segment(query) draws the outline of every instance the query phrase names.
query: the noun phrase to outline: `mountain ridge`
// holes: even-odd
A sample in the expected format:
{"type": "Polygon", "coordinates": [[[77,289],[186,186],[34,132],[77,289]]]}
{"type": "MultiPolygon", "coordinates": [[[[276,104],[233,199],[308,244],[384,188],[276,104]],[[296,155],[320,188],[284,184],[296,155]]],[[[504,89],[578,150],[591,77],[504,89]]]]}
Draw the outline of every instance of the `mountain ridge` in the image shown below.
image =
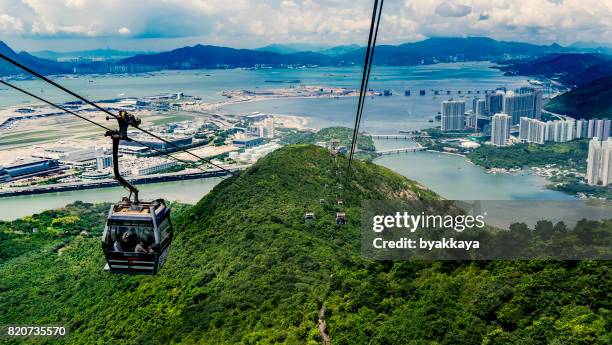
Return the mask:
{"type": "Polygon", "coordinates": [[[543,56],[538,58],[525,61],[517,61],[501,67],[500,69],[510,75],[538,76],[552,79],[556,79],[565,84],[574,85],[584,84],[589,82],[612,74],[612,57],[604,54],[586,53],[567,53],[563,54],[556,53],[543,56]]]}
{"type": "MultiPolygon", "coordinates": [[[[121,64],[131,64],[150,65],[159,67],[168,66],[191,68],[195,66],[214,66],[222,64],[229,64],[237,67],[254,66],[258,64],[287,65],[291,64],[320,65],[353,65],[362,63],[365,47],[334,55],[328,55],[321,52],[292,52],[285,54],[267,51],[256,51],[206,45],[195,45],[197,46],[179,48],[168,52],[143,56],[137,56],[122,60],[121,64]],[[225,54],[226,59],[219,59],[221,49],[225,54]],[[236,54],[233,59],[229,58],[232,53],[236,54]],[[253,52],[246,55],[245,51],[253,52]]],[[[380,65],[411,65],[441,61],[445,61],[451,57],[470,60],[481,60],[502,57],[506,54],[523,54],[540,55],[553,52],[561,52],[570,50],[559,45],[541,46],[526,43],[498,41],[483,37],[475,37],[461,38],[454,37],[450,38],[432,38],[417,42],[402,44],[397,46],[387,45],[378,45],[376,50],[374,63],[380,65]]]]}
{"type": "MultiPolygon", "coordinates": [[[[201,44],[179,48],[164,52],[140,54],[115,61],[100,62],[74,61],[59,62],[37,57],[26,52],[16,53],[3,42],[0,49],[19,58],[19,60],[38,68],[43,74],[80,73],[107,73],[115,71],[141,72],[149,70],[172,69],[257,67],[262,65],[275,67],[298,66],[346,66],[361,65],[365,48],[351,45],[334,47],[326,49],[319,47],[314,51],[305,51],[295,48],[286,52],[283,45],[273,45],[271,51],[259,49],[239,49],[201,44]]],[[[527,43],[499,41],[484,37],[438,37],[416,42],[395,45],[379,45],[376,49],[374,64],[395,66],[429,64],[439,62],[504,59],[508,54],[515,55],[537,56],[552,53],[569,52],[573,49],[554,44],[546,46],[541,46],[527,43]]],[[[19,71],[9,66],[0,66],[0,75],[8,75],[19,74],[19,71]]],[[[47,54],[46,58],[56,56],[47,54]]]]}
{"type": "MultiPolygon", "coordinates": [[[[52,74],[65,73],[71,70],[66,66],[60,63],[53,61],[36,57],[26,52],[17,53],[4,42],[0,40],[0,53],[1,53],[10,58],[24,64],[29,67],[43,74],[52,74]]],[[[3,60],[0,60],[0,75],[7,75],[24,74],[25,72],[3,60]]]]}

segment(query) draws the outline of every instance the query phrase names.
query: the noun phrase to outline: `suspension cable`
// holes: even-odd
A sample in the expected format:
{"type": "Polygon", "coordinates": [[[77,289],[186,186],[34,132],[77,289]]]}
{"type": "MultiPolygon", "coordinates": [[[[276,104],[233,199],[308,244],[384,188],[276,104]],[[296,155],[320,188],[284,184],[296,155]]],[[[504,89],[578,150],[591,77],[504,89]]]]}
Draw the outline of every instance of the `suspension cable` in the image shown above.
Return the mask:
{"type": "Polygon", "coordinates": [[[357,147],[359,129],[365,101],[367,89],[376,43],[384,0],[380,0],[380,6],[378,6],[378,0],[375,0],[372,13],[372,18],[368,40],[368,44],[366,48],[365,58],[360,89],[353,133],[347,171],[347,177],[349,176],[354,153],[357,147]]]}
{"type": "MultiPolygon", "coordinates": [[[[77,98],[99,110],[115,118],[119,117],[106,109],[70,90],[28,67],[12,59],[1,53],[0,54],[0,58],[24,70],[42,80],[77,98]]],[[[226,169],[219,165],[214,163],[209,160],[187,150],[155,134],[138,126],[132,126],[135,128],[153,137],[178,150],[183,151],[192,156],[207,163],[212,165],[237,177],[238,175],[230,170],[226,169]]]]}

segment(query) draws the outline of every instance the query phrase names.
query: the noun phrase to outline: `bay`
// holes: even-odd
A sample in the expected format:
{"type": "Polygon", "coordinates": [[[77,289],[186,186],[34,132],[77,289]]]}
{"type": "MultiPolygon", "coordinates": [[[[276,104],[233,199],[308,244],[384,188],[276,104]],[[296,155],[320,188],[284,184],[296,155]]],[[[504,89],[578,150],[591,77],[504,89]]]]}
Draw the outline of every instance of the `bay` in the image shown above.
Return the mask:
{"type": "MultiPolygon", "coordinates": [[[[526,79],[519,77],[506,77],[489,62],[477,62],[401,67],[374,67],[369,87],[376,90],[389,89],[394,93],[389,97],[370,97],[366,99],[361,129],[370,133],[396,134],[400,130],[416,130],[434,126],[430,121],[439,111],[441,101],[448,98],[443,90],[454,90],[452,97],[466,100],[466,109],[471,109],[471,99],[476,96],[484,97],[484,91],[499,87],[514,88],[527,85],[526,79]],[[426,97],[417,95],[420,89],[427,91],[426,97]],[[431,90],[442,90],[441,95],[434,96],[431,90]],[[403,96],[406,89],[411,90],[411,96],[403,96]],[[463,90],[460,96],[456,90],[463,90]]],[[[216,70],[163,71],[145,74],[123,75],[55,76],[54,78],[67,87],[95,100],[123,97],[138,97],[166,93],[182,92],[210,101],[225,100],[221,91],[240,89],[267,89],[290,86],[290,84],[267,83],[266,80],[301,80],[299,84],[354,88],[359,87],[361,69],[357,67],[340,68],[326,67],[300,69],[216,70]]],[[[514,176],[505,174],[493,175],[471,164],[461,157],[420,152],[381,157],[376,162],[429,187],[444,197],[452,199],[515,200],[564,200],[574,198],[562,193],[545,189],[546,179],[530,174],[514,176]]],[[[339,98],[302,98],[278,99],[228,105],[219,110],[224,113],[242,114],[254,112],[300,115],[308,118],[310,127],[319,128],[330,126],[353,126],[357,97],[339,98]]],[[[0,199],[0,219],[11,219],[64,205],[77,200],[92,202],[116,201],[122,193],[121,188],[111,188],[0,199]]],[[[220,179],[169,182],[142,186],[143,194],[191,203],[195,203],[217,183],[220,179]]],[[[17,82],[18,85],[57,102],[73,100],[39,81],[27,80],[17,82]]],[[[0,107],[32,103],[28,98],[3,88],[0,92],[0,107]]],[[[377,146],[381,149],[407,146],[406,142],[398,141],[392,142],[378,141],[377,146]]]]}

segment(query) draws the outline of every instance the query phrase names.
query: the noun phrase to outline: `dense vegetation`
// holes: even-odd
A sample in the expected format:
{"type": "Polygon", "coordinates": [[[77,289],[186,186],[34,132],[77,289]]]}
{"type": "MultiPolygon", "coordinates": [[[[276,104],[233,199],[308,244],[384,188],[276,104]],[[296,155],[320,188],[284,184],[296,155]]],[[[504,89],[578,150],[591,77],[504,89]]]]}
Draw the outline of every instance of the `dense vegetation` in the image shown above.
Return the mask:
{"type": "Polygon", "coordinates": [[[488,169],[494,168],[513,169],[529,167],[549,167],[561,170],[548,178],[550,183],[547,188],[573,195],[580,195],[608,199],[612,198],[612,190],[604,186],[591,186],[585,183],[583,176],[587,169],[588,140],[584,139],[561,143],[547,143],[543,145],[531,144],[520,144],[504,147],[496,147],[484,145],[467,153],[467,157],[474,163],[488,169]]]}
{"type": "MultiPolygon", "coordinates": [[[[338,163],[325,149],[306,145],[293,145],[273,152],[236,178],[226,179],[195,206],[175,213],[176,238],[167,264],[157,276],[121,276],[102,273],[103,260],[99,247],[100,224],[91,228],[91,235],[76,235],[57,253],[41,244],[20,252],[0,264],[0,324],[66,324],[70,329],[69,344],[196,344],[321,344],[321,338],[316,327],[319,311],[325,306],[324,315],[333,344],[604,344],[610,343],[612,301],[609,295],[612,287],[610,262],[499,261],[466,263],[456,262],[378,262],[364,260],[359,255],[359,229],[362,200],[390,198],[432,200],[438,197],[423,187],[386,169],[367,162],[356,162],[350,180],[336,167],[345,165],[346,159],[340,155],[338,163]],[[349,223],[345,226],[335,226],[336,199],[343,199],[349,223]],[[308,210],[316,214],[316,222],[304,224],[303,217],[308,210]]],[[[14,223],[3,223],[3,232],[11,232],[14,223]]],[[[33,236],[26,227],[23,233],[9,236],[33,236]]]]}
{"type": "Polygon", "coordinates": [[[38,214],[9,222],[0,221],[0,264],[35,250],[39,250],[43,247],[57,250],[70,241],[77,235],[89,235],[91,231],[99,228],[99,224],[104,221],[109,205],[105,204],[94,205],[77,202],[59,210],[51,210],[38,214]]]}
{"type": "Polygon", "coordinates": [[[545,109],[554,113],[569,115],[575,118],[583,118],[587,119],[596,118],[612,118],[612,75],[610,76],[598,79],[556,97],[546,104],[545,109]]]}
{"type": "Polygon", "coordinates": [[[592,197],[602,198],[608,200],[612,200],[612,187],[596,185],[596,186],[585,184],[584,178],[571,175],[565,176],[553,177],[549,179],[552,183],[548,187],[548,188],[569,194],[574,195],[580,194],[592,197]]]}
{"type": "MultiPolygon", "coordinates": [[[[340,140],[340,145],[346,147],[349,151],[352,141],[353,129],[345,127],[328,127],[322,129],[315,133],[294,131],[286,135],[282,140],[282,144],[315,144],[319,142],[325,143],[329,145],[332,139],[336,139],[340,140]]],[[[357,147],[356,158],[368,160],[375,157],[376,148],[372,139],[370,136],[359,134],[357,140],[357,147]]]]}
{"type": "Polygon", "coordinates": [[[483,145],[478,148],[471,151],[467,156],[474,163],[488,169],[493,168],[502,168],[507,169],[529,167],[542,167],[550,164],[560,168],[577,169],[582,170],[586,170],[586,158],[588,154],[588,140],[575,140],[575,141],[560,143],[548,143],[541,145],[524,143],[503,147],[495,147],[488,145],[483,145]]]}

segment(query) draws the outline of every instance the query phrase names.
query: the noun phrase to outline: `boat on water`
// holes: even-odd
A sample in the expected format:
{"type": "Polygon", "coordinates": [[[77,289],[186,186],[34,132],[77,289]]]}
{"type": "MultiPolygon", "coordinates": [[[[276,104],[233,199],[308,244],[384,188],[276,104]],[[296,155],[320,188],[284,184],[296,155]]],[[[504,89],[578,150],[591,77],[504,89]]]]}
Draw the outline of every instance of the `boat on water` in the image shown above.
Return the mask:
{"type": "Polygon", "coordinates": [[[293,80],[264,80],[264,82],[269,83],[300,83],[300,81],[299,79],[295,79],[293,80]]]}

